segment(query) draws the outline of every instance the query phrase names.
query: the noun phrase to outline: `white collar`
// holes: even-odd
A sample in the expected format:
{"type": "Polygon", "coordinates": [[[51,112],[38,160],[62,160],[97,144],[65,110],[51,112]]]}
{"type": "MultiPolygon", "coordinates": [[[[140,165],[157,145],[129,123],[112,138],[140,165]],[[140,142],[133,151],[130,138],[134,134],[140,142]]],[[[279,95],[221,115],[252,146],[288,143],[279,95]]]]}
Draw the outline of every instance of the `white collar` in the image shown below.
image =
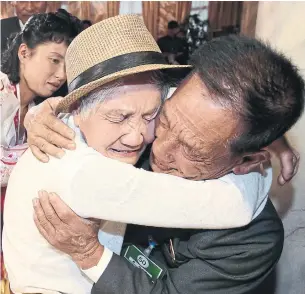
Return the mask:
{"type": "Polygon", "coordinates": [[[58,117],[68,126],[75,131],[76,136],[75,139],[76,142],[79,141],[86,144],[86,140],[79,127],[76,126],[74,122],[74,118],[73,114],[69,113],[67,114],[59,114],[58,117]]]}
{"type": "MultiPolygon", "coordinates": [[[[15,85],[16,89],[16,93],[19,104],[20,106],[21,100],[20,89],[20,85],[19,83],[15,85]]],[[[28,104],[28,110],[33,107],[35,106],[35,104],[34,100],[28,104]]]]}
{"type": "Polygon", "coordinates": [[[21,31],[22,31],[25,25],[25,23],[24,25],[20,19],[18,19],[19,21],[19,23],[21,31]]]}
{"type": "Polygon", "coordinates": [[[15,85],[16,89],[16,93],[18,101],[20,102],[20,87],[19,83],[15,85]]]}

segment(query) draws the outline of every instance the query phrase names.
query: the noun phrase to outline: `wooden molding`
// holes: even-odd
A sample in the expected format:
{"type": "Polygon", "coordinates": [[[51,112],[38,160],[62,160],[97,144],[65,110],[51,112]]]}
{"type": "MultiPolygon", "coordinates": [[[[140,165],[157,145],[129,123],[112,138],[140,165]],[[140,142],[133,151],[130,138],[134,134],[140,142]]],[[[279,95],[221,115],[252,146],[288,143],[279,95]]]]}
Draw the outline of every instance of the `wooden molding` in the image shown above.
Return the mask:
{"type": "Polygon", "coordinates": [[[241,16],[241,29],[240,31],[242,35],[245,35],[251,37],[255,37],[256,24],[257,16],[259,1],[244,1],[243,4],[241,16]]]}

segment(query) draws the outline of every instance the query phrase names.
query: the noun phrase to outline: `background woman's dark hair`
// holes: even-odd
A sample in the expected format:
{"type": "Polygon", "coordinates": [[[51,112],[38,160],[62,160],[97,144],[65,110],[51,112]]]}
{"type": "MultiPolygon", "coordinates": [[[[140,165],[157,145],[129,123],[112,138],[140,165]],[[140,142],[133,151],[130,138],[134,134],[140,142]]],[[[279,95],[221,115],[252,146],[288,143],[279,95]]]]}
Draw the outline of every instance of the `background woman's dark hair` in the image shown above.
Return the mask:
{"type": "Polygon", "coordinates": [[[18,51],[21,44],[25,43],[29,48],[33,49],[38,45],[48,42],[53,42],[60,43],[65,42],[68,46],[76,36],[83,30],[83,26],[81,22],[77,17],[73,16],[63,9],[59,9],[57,12],[53,13],[36,14],[31,17],[25,25],[24,29],[20,32],[11,36],[8,42],[8,48],[2,53],[1,70],[3,73],[7,74],[10,81],[15,84],[20,81],[18,51]]]}

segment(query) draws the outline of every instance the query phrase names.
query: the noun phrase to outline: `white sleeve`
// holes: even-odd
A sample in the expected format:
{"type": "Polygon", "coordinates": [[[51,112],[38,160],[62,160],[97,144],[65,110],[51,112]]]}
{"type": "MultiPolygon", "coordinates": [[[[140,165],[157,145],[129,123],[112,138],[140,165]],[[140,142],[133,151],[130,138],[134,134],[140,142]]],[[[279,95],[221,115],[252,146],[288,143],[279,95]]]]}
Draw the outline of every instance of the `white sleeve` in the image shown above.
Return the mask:
{"type": "MultiPolygon", "coordinates": [[[[231,181],[224,180],[192,181],[170,175],[148,172],[124,163],[107,158],[99,155],[90,155],[75,173],[70,190],[73,199],[69,205],[76,213],[83,217],[91,217],[113,221],[143,225],[162,227],[223,229],[247,225],[252,219],[256,208],[244,196],[236,185],[231,181]]],[[[257,173],[250,173],[248,177],[255,177],[257,173]]],[[[255,189],[255,186],[249,188],[255,189]]]]}
{"type": "Polygon", "coordinates": [[[112,257],[113,253],[113,252],[108,249],[109,248],[104,247],[103,255],[97,265],[90,268],[86,270],[82,270],[83,273],[88,277],[95,283],[97,282],[107,267],[112,257]]]}
{"type": "Polygon", "coordinates": [[[16,132],[14,122],[14,118],[17,111],[19,107],[19,102],[17,98],[14,93],[14,90],[11,85],[8,78],[5,74],[0,71],[0,110],[1,114],[0,119],[1,123],[0,144],[4,146],[4,147],[8,147],[16,144],[16,132]]]}

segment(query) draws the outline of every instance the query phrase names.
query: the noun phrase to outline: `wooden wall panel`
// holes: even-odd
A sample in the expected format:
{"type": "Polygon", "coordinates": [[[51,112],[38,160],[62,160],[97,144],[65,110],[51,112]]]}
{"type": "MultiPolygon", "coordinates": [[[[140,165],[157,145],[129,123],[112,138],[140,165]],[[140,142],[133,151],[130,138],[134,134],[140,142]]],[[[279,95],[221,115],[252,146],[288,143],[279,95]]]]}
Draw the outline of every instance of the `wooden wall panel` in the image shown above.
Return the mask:
{"type": "MultiPolygon", "coordinates": [[[[107,17],[107,1],[50,1],[48,4],[47,12],[55,12],[58,8],[62,8],[67,9],[67,11],[81,19],[89,19],[94,23],[102,20],[107,17]]],[[[14,16],[14,10],[12,4],[11,6],[11,1],[1,1],[1,13],[0,18],[5,18],[14,16]]]]}
{"type": "Polygon", "coordinates": [[[158,38],[163,36],[167,34],[167,26],[168,22],[172,20],[176,20],[176,1],[160,1],[159,19],[158,30],[158,38]]]}
{"type": "MultiPolygon", "coordinates": [[[[48,4],[48,11],[54,12],[61,7],[68,10],[72,14],[82,19],[89,19],[94,23],[102,20],[108,17],[107,5],[107,1],[49,1],[48,4]]],[[[159,11],[157,32],[156,37],[158,38],[167,34],[167,23],[172,20],[177,20],[178,6],[179,1],[159,1],[159,11]]],[[[14,10],[11,4],[11,1],[1,1],[1,18],[10,17],[14,15],[14,10]]]]}
{"type": "Polygon", "coordinates": [[[257,1],[244,1],[241,16],[241,34],[243,34],[250,37],[255,37],[256,22],[257,18],[258,6],[259,2],[257,1]]]}

